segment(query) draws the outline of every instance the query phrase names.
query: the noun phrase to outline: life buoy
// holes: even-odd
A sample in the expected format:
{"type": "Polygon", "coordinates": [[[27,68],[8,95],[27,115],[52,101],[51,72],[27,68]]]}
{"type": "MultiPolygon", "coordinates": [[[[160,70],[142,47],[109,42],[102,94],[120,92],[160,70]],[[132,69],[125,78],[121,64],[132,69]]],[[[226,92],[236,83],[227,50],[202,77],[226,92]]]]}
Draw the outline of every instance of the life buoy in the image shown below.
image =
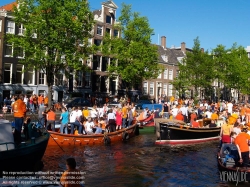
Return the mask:
{"type": "Polygon", "coordinates": [[[129,138],[129,133],[125,131],[124,131],[122,135],[122,141],[127,141],[129,138]]]}

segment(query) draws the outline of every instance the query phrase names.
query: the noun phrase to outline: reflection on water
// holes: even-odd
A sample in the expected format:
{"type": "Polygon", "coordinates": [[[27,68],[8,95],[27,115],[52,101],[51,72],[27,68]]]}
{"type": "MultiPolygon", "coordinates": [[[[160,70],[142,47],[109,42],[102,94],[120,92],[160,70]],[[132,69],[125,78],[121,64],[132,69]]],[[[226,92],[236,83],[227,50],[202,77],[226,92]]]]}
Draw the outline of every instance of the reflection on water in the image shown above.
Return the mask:
{"type": "MultiPolygon", "coordinates": [[[[225,182],[221,182],[219,172],[217,167],[216,154],[218,150],[218,142],[195,146],[176,148],[163,148],[155,146],[154,143],[155,138],[154,134],[141,134],[141,135],[131,139],[126,143],[115,144],[110,146],[104,146],[67,147],[63,147],[65,153],[57,146],[51,146],[47,148],[45,155],[43,159],[44,163],[44,171],[62,171],[66,170],[65,161],[68,157],[74,157],[77,162],[77,167],[81,170],[86,172],[85,179],[86,186],[98,186],[121,187],[126,186],[149,187],[158,187],[165,186],[169,187],[196,186],[220,187],[225,186],[234,186],[237,184],[226,184],[225,182]]],[[[246,186],[246,184],[239,184],[236,186],[246,186]]]]}

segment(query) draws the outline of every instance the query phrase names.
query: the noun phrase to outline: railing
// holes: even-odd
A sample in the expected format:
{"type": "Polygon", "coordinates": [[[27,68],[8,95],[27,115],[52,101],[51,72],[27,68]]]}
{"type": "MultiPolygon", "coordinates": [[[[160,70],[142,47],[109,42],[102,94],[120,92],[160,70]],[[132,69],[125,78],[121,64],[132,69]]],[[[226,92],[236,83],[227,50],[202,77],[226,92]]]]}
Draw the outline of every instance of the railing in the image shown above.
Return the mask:
{"type": "Polygon", "coordinates": [[[4,143],[0,143],[0,145],[4,145],[5,143],[6,146],[7,151],[8,149],[8,144],[12,144],[15,145],[15,143],[11,142],[6,142],[4,143]]]}

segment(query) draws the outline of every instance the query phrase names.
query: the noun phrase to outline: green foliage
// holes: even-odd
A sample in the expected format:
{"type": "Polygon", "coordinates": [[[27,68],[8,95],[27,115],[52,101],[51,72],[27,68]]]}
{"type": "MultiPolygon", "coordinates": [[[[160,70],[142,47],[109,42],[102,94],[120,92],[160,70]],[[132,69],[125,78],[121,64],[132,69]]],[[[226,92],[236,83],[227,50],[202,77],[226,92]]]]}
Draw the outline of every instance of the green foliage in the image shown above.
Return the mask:
{"type": "Polygon", "coordinates": [[[121,15],[118,20],[121,23],[115,26],[120,29],[122,34],[122,38],[115,38],[105,37],[102,48],[102,52],[107,55],[115,57],[108,68],[110,77],[115,77],[119,76],[120,78],[133,86],[137,83],[141,83],[142,79],[147,79],[156,78],[160,72],[162,74],[163,69],[158,63],[158,54],[157,47],[151,44],[151,37],[153,34],[153,29],[151,29],[146,17],[141,17],[139,13],[131,11],[131,5],[122,4],[121,15]]]}
{"type": "Polygon", "coordinates": [[[17,26],[23,25],[26,30],[22,36],[9,34],[7,36],[8,43],[12,43],[15,49],[20,48],[25,51],[25,58],[19,61],[25,65],[25,70],[34,68],[35,70],[42,71],[46,74],[49,90],[53,84],[53,79],[62,69],[66,75],[77,70],[84,70],[87,68],[83,65],[82,61],[87,59],[93,52],[93,48],[88,43],[88,39],[92,37],[91,32],[94,22],[92,13],[89,9],[89,6],[87,0],[66,0],[62,1],[54,0],[19,0],[19,7],[14,9],[14,20],[17,26]]]}

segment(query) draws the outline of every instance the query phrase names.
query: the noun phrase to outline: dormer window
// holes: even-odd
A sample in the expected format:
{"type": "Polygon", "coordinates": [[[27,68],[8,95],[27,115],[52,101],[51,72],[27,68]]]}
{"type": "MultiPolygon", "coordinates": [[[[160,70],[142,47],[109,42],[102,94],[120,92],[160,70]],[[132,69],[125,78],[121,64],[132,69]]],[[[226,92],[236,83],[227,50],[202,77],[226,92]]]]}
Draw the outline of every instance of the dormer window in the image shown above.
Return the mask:
{"type": "Polygon", "coordinates": [[[102,35],[102,26],[98,25],[97,26],[97,35],[102,35]]]}
{"type": "Polygon", "coordinates": [[[167,55],[163,55],[161,56],[164,62],[168,62],[168,56],[167,55]]]}

